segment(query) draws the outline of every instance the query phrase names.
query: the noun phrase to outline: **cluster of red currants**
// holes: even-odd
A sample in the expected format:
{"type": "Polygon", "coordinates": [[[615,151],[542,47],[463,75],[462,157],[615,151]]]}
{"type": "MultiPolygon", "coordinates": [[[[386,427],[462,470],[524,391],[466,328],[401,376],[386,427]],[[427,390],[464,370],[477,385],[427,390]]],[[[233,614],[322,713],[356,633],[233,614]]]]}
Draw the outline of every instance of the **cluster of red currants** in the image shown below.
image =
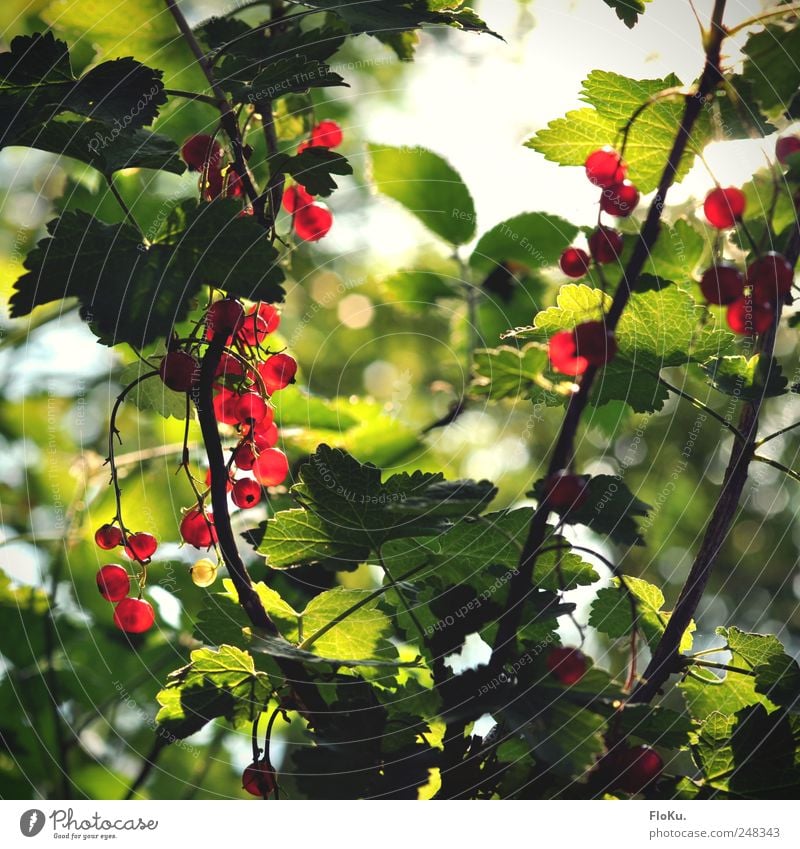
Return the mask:
{"type": "MultiPolygon", "coordinates": [[[[729,328],[738,334],[751,335],[765,332],[775,319],[777,306],[785,301],[790,294],[794,277],[793,268],[782,254],[772,251],[762,254],[752,261],[743,273],[734,263],[720,259],[702,273],[700,284],[701,291],[707,303],[727,307],[726,318],[729,328]]],[[[716,230],[725,230],[735,226],[742,220],[746,207],[746,195],[736,187],[717,187],[707,195],[703,207],[706,219],[716,230]]],[[[788,136],[778,140],[776,144],[776,157],[781,164],[787,165],[791,156],[800,153],[800,137],[788,136]]]]}
{"type": "MultiPolygon", "coordinates": [[[[302,185],[296,183],[288,187],[284,193],[283,200],[284,209],[292,215],[293,230],[299,238],[306,241],[317,241],[327,235],[333,224],[333,215],[324,203],[316,200],[302,185]]],[[[339,146],[343,140],[343,132],[338,124],[331,120],[322,120],[312,129],[309,139],[301,143],[296,151],[300,153],[309,148],[317,147],[330,149],[339,146]]]]}
{"type": "Polygon", "coordinates": [[[191,171],[200,171],[199,188],[203,199],[210,201],[220,197],[242,197],[243,191],[240,178],[225,160],[223,146],[213,137],[206,134],[195,134],[186,139],[181,148],[181,155],[191,171]]]}
{"type": "MultiPolygon", "coordinates": [[[[125,633],[141,633],[148,630],[154,624],[155,616],[152,606],[141,597],[141,583],[137,581],[140,592],[139,597],[129,597],[131,582],[127,569],[117,564],[107,564],[97,572],[96,579],[98,589],[102,597],[116,605],[113,616],[114,624],[125,633]]],[[[123,546],[126,556],[144,566],[149,562],[156,550],[158,543],[153,535],[143,532],[131,533],[115,524],[104,524],[95,532],[95,542],[102,550],[109,550],[123,546]]]]}

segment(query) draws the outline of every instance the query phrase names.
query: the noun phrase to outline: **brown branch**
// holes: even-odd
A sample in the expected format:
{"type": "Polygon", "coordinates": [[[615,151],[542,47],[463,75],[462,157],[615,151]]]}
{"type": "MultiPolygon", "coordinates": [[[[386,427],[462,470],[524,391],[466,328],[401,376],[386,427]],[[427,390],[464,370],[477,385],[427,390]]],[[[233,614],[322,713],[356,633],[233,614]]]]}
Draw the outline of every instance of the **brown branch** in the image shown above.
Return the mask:
{"type": "MultiPolygon", "coordinates": [[[[733,523],[747,478],[756,445],[759,419],[764,399],[763,395],[744,405],[737,428],[747,437],[744,442],[734,441],[720,494],[688,577],[664,632],[643,675],[643,679],[630,696],[631,702],[649,702],[656,696],[671,674],[681,672],[685,660],[679,650],[681,639],[695,614],[710,577],[717,558],[733,523]]],[[[772,325],[760,339],[761,362],[771,364],[777,330],[782,310],[779,303],[772,325]]],[[[786,258],[794,268],[800,254],[800,228],[794,234],[787,251],[786,258]]]]}
{"type": "MultiPolygon", "coordinates": [[[[694,126],[707,100],[721,81],[720,62],[721,43],[725,35],[721,22],[727,0],[715,0],[710,32],[707,36],[705,66],[695,94],[687,98],[682,118],[654,199],[650,207],[638,240],[614,295],[611,306],[605,320],[607,330],[613,333],[628,302],[633,289],[658,238],[667,193],[675,178],[694,126]]],[[[548,508],[541,503],[533,517],[521,556],[518,571],[510,583],[509,604],[501,616],[489,667],[496,672],[514,651],[516,644],[516,635],[524,603],[530,594],[534,566],[547,532],[548,508]]],[[[598,371],[597,367],[589,366],[582,376],[578,391],[571,396],[558,438],[549,463],[548,476],[570,467],[573,458],[575,437],[598,371]]]]}
{"type": "Polygon", "coordinates": [[[224,91],[216,79],[211,64],[175,0],[165,0],[166,5],[196,59],[212,90],[221,118],[221,125],[230,141],[233,154],[233,169],[241,179],[242,185],[253,207],[254,213],[261,224],[266,224],[264,213],[264,203],[254,183],[247,167],[239,125],[232,107],[224,91]]]}
{"type": "MultiPolygon", "coordinates": [[[[239,552],[231,525],[227,494],[227,470],[217,422],[213,408],[213,380],[226,343],[227,333],[215,333],[202,360],[200,378],[195,397],[198,417],[208,459],[211,479],[211,502],[220,551],[239,598],[239,602],[254,627],[272,636],[279,636],[279,631],[263,606],[239,552]]],[[[325,711],[325,704],[316,687],[310,680],[302,664],[296,661],[276,657],[275,659],[293,690],[304,714],[316,726],[315,718],[325,711]]]]}

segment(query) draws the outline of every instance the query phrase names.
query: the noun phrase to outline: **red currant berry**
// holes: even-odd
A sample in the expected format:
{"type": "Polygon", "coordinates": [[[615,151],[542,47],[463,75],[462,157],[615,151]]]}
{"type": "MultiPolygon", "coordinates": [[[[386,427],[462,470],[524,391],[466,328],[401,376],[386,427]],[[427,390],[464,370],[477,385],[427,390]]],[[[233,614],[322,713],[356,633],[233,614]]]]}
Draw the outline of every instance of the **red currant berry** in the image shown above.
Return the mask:
{"type": "Polygon", "coordinates": [[[267,328],[267,333],[272,333],[277,329],[280,323],[280,314],[276,308],[272,305],[267,303],[260,303],[258,306],[251,309],[249,313],[257,312],[260,317],[266,322],[267,328]]]}
{"type": "Polygon", "coordinates": [[[240,396],[236,406],[236,413],[239,421],[247,421],[260,422],[264,420],[268,413],[268,406],[262,397],[257,392],[247,392],[240,396]]]}
{"type": "Polygon", "coordinates": [[[195,134],[185,140],[181,148],[181,155],[191,170],[201,171],[207,163],[214,165],[220,162],[223,151],[222,146],[210,136],[205,134],[195,134]]]}
{"type": "Polygon", "coordinates": [[[545,482],[544,493],[548,507],[559,512],[564,512],[572,508],[578,508],[585,502],[588,496],[586,489],[586,479],[581,476],[562,471],[549,477],[545,482]]]}
{"type": "Polygon", "coordinates": [[[96,579],[97,586],[100,593],[103,598],[111,602],[117,602],[126,597],[130,588],[130,579],[126,570],[121,566],[114,564],[109,564],[104,566],[97,572],[96,579]]]}
{"type": "Polygon", "coordinates": [[[224,193],[226,197],[239,198],[244,195],[244,187],[240,176],[232,169],[228,169],[224,177],[224,193]]]}
{"type": "Polygon", "coordinates": [[[151,628],[155,620],[155,614],[153,608],[147,601],[135,598],[124,598],[117,605],[114,611],[113,618],[114,624],[122,631],[128,633],[143,633],[151,628]]]}
{"type": "Polygon", "coordinates": [[[180,533],[183,540],[187,543],[197,548],[208,548],[217,541],[217,535],[213,523],[213,516],[197,507],[190,509],[184,516],[180,524],[180,533]]]}
{"type": "Polygon", "coordinates": [[[244,369],[239,360],[227,353],[223,353],[214,375],[217,378],[241,378],[244,374],[244,369]]]}
{"type": "Polygon", "coordinates": [[[282,483],[288,475],[289,468],[288,459],[283,452],[275,448],[269,448],[260,453],[253,466],[252,470],[256,480],[264,486],[276,486],[282,483]]]}
{"type": "Polygon", "coordinates": [[[587,658],[580,650],[572,648],[558,647],[551,650],[546,657],[545,662],[547,668],[556,680],[564,686],[569,686],[578,682],[583,676],[587,669],[587,658]]]}
{"type": "Polygon", "coordinates": [[[293,214],[308,206],[314,202],[314,196],[309,193],[304,187],[299,184],[295,184],[287,188],[284,192],[282,202],[284,209],[288,212],[293,214]]]}
{"type": "Polygon", "coordinates": [[[772,304],[758,301],[749,296],[742,296],[728,306],[726,317],[729,328],[734,332],[741,335],[752,335],[765,332],[771,325],[775,314],[775,310],[772,304]]]}
{"type": "Polygon", "coordinates": [[[646,744],[621,751],[615,760],[619,770],[616,786],[625,792],[632,794],[638,793],[660,776],[664,765],[661,756],[653,749],[646,744]]]}
{"type": "Polygon", "coordinates": [[[782,254],[774,252],[769,252],[749,265],[747,272],[747,282],[752,288],[754,297],[757,301],[768,302],[776,302],[789,293],[793,284],[794,274],[792,267],[782,254]]]}
{"type": "Polygon", "coordinates": [[[617,152],[608,146],[591,153],[585,162],[586,175],[590,182],[600,187],[605,188],[624,181],[627,173],[627,167],[617,152]]]}
{"type": "Polygon", "coordinates": [[[744,193],[740,189],[733,187],[726,188],[714,188],[707,196],[704,203],[704,212],[707,219],[712,226],[718,229],[726,229],[734,226],[737,221],[741,219],[745,209],[746,202],[744,193]]]}
{"type": "Polygon", "coordinates": [[[213,334],[224,334],[229,337],[240,328],[244,318],[244,311],[241,304],[236,299],[227,298],[214,302],[209,308],[206,315],[207,326],[213,334]]]}
{"type": "Polygon", "coordinates": [[[631,215],[638,205],[640,198],[640,194],[634,185],[627,180],[604,189],[600,203],[602,211],[616,217],[627,217],[631,215]]]}
{"type": "Polygon", "coordinates": [[[232,425],[238,424],[239,420],[237,409],[238,403],[240,397],[238,393],[223,387],[218,394],[214,396],[212,403],[217,420],[222,423],[232,425]]]}
{"type": "Polygon", "coordinates": [[[294,382],[295,375],[297,371],[297,363],[292,357],[286,354],[279,353],[272,356],[258,366],[258,370],[267,390],[270,395],[294,382]]]}
{"type": "Polygon", "coordinates": [[[327,207],[319,201],[298,210],[294,215],[293,220],[295,232],[299,238],[305,241],[318,241],[328,234],[333,224],[333,216],[327,207]]]}
{"type": "Polygon", "coordinates": [[[245,318],[242,326],[237,335],[237,339],[242,343],[252,347],[258,347],[268,334],[267,323],[256,313],[249,313],[245,318]]]}
{"type": "Polygon", "coordinates": [[[585,275],[588,271],[590,262],[590,258],[586,251],[573,247],[568,247],[561,255],[559,262],[561,270],[568,276],[572,278],[579,278],[585,275]]]}
{"type": "MultiPolygon", "coordinates": [[[[210,467],[206,472],[205,481],[206,488],[210,488],[211,484],[211,472],[210,467]]],[[[229,475],[228,475],[226,488],[229,493],[232,489],[233,485],[233,481],[229,475]]]]}
{"type": "Polygon", "coordinates": [[[232,493],[232,499],[235,505],[241,508],[249,508],[254,506],[261,500],[262,494],[261,486],[254,480],[247,478],[243,478],[235,482],[232,493]]]}
{"type": "Polygon", "coordinates": [[[583,374],[590,365],[600,367],[613,359],[617,351],[617,344],[614,336],[606,331],[604,323],[599,321],[592,321],[578,325],[573,331],[565,330],[554,334],[550,339],[548,353],[553,368],[562,373],[575,376],[583,374]]]}
{"type": "Polygon", "coordinates": [[[199,188],[202,196],[205,201],[212,201],[223,195],[225,181],[220,166],[210,165],[208,168],[204,168],[199,179],[199,188]]]}
{"type": "Polygon", "coordinates": [[[776,157],[781,164],[786,165],[789,163],[789,158],[794,155],[800,153],[800,137],[796,136],[787,136],[778,139],[776,143],[776,157]]]}
{"type": "Polygon", "coordinates": [[[95,534],[95,542],[101,549],[108,550],[112,549],[122,544],[123,538],[121,530],[117,527],[111,524],[105,524],[98,528],[95,534]]]}
{"type": "Polygon", "coordinates": [[[266,421],[259,423],[258,427],[253,430],[253,442],[257,450],[260,452],[273,447],[277,444],[279,435],[277,426],[271,421],[265,425],[266,421]]]}
{"type": "Polygon", "coordinates": [[[338,123],[332,120],[322,120],[311,130],[311,145],[319,147],[333,148],[339,146],[343,140],[343,133],[338,123]]]}
{"type": "Polygon", "coordinates": [[[161,359],[159,371],[162,380],[168,388],[178,392],[186,392],[190,391],[195,380],[199,375],[199,364],[195,358],[186,352],[178,351],[171,351],[161,359]]]}
{"type": "Polygon", "coordinates": [[[622,251],[623,247],[623,239],[622,234],[612,228],[601,226],[592,232],[588,239],[589,249],[592,256],[595,261],[600,264],[607,264],[616,260],[622,251]]]}
{"type": "Polygon", "coordinates": [[[265,798],[269,797],[275,790],[277,785],[274,771],[270,767],[268,763],[264,761],[255,761],[244,769],[242,776],[242,788],[255,797],[265,798]]]}
{"type": "Polygon", "coordinates": [[[233,453],[233,461],[237,468],[244,471],[248,471],[252,469],[256,460],[256,455],[254,451],[252,443],[248,442],[243,442],[237,446],[233,453]]]}
{"type": "Polygon", "coordinates": [[[720,305],[729,304],[741,297],[744,291],[744,277],[735,265],[724,263],[706,269],[701,278],[700,285],[703,296],[708,303],[720,305]]]}
{"type": "Polygon", "coordinates": [[[142,532],[138,532],[128,536],[127,541],[128,543],[124,550],[129,557],[140,562],[145,562],[149,560],[155,552],[158,546],[156,538],[151,534],[142,532]]]}

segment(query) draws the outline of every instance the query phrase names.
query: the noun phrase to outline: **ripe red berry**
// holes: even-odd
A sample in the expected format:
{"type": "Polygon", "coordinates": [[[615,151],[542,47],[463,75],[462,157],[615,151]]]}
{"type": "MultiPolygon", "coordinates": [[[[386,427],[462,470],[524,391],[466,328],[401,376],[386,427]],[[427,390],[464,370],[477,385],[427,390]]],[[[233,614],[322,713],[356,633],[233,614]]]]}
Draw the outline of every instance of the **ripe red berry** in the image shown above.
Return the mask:
{"type": "Polygon", "coordinates": [[[143,633],[151,628],[155,620],[155,614],[151,605],[143,599],[131,598],[123,598],[117,605],[114,611],[113,618],[114,624],[121,630],[127,633],[143,633]]]}
{"type": "Polygon", "coordinates": [[[230,336],[240,328],[244,318],[244,311],[241,304],[236,300],[229,297],[212,303],[206,314],[206,322],[209,329],[213,334],[223,334],[230,336]]]}
{"type": "Polygon", "coordinates": [[[708,303],[722,305],[731,303],[743,295],[745,282],[744,277],[736,266],[728,263],[721,263],[707,269],[701,277],[700,286],[703,296],[708,303]]]}
{"type": "Polygon", "coordinates": [[[776,145],[776,156],[780,164],[787,165],[791,156],[800,153],[800,137],[796,136],[785,136],[777,140],[776,145]]]}
{"type": "Polygon", "coordinates": [[[755,300],[750,296],[742,296],[728,306],[726,317],[729,328],[734,332],[741,335],[752,335],[765,332],[771,325],[776,311],[771,303],[755,300]]]}
{"type": "Polygon", "coordinates": [[[128,543],[124,550],[127,555],[132,559],[142,562],[148,561],[155,552],[158,546],[156,538],[152,534],[141,532],[134,533],[127,538],[128,543]]]}
{"type": "Polygon", "coordinates": [[[793,268],[783,255],[776,252],[769,252],[749,265],[747,271],[747,284],[752,287],[755,300],[763,302],[776,302],[791,291],[794,277],[793,268]]]}
{"type": "Polygon", "coordinates": [[[603,322],[591,321],[579,325],[572,331],[566,330],[558,332],[551,337],[548,350],[550,361],[555,370],[568,375],[576,376],[584,373],[590,365],[599,367],[613,359],[617,351],[617,344],[613,334],[608,333],[603,322]]]}
{"type": "Polygon", "coordinates": [[[586,479],[581,476],[562,471],[549,477],[546,481],[544,487],[544,496],[549,507],[554,510],[564,512],[572,508],[578,508],[586,501],[588,494],[586,487],[586,479]]]}
{"type": "Polygon", "coordinates": [[[255,480],[247,478],[243,478],[236,481],[233,488],[231,497],[235,505],[241,508],[248,508],[255,505],[261,500],[262,494],[262,490],[260,485],[255,480]]]}
{"type": "Polygon", "coordinates": [[[110,524],[104,524],[98,528],[95,534],[95,542],[101,549],[108,550],[112,549],[122,544],[123,540],[122,533],[120,529],[114,525],[110,524]]]}
{"type": "Polygon", "coordinates": [[[573,685],[581,679],[587,670],[587,657],[579,650],[574,648],[558,647],[551,650],[546,657],[545,662],[547,668],[556,680],[565,686],[573,685]]]}
{"type": "Polygon", "coordinates": [[[645,744],[621,751],[614,760],[619,771],[615,786],[627,793],[636,794],[660,776],[664,765],[661,756],[653,749],[645,744]]]}
{"type": "Polygon", "coordinates": [[[624,181],[627,173],[627,167],[617,152],[608,146],[591,153],[585,161],[585,167],[586,175],[590,182],[600,187],[605,188],[624,181]]]}
{"type": "Polygon", "coordinates": [[[613,262],[618,258],[623,248],[623,239],[622,234],[612,228],[601,226],[593,231],[588,240],[590,253],[595,261],[600,264],[607,264],[613,262]]]}
{"type": "Polygon", "coordinates": [[[130,579],[126,570],[119,565],[113,564],[109,564],[104,566],[97,572],[96,581],[98,589],[102,597],[111,602],[117,602],[126,597],[130,588],[130,579]]]}
{"type": "Polygon", "coordinates": [[[216,419],[223,424],[236,425],[239,421],[237,409],[240,395],[232,390],[223,387],[214,397],[212,402],[216,419]]]}
{"type": "Polygon", "coordinates": [[[328,234],[333,224],[333,217],[327,206],[320,202],[315,202],[298,210],[293,217],[293,223],[295,232],[300,239],[307,241],[318,241],[328,234]]]}
{"type": "Polygon", "coordinates": [[[187,543],[197,548],[208,548],[217,541],[217,535],[213,523],[213,516],[195,507],[190,510],[184,515],[180,525],[180,533],[183,540],[187,543]]]}
{"type": "MultiPolygon", "coordinates": [[[[211,469],[209,468],[206,473],[205,479],[205,483],[206,487],[210,488],[211,484],[211,469]]],[[[228,475],[226,488],[229,493],[232,489],[233,485],[233,481],[229,475],[228,475]]]]}
{"type": "Polygon", "coordinates": [[[276,486],[282,483],[288,474],[289,468],[288,459],[283,452],[275,448],[269,448],[260,453],[254,463],[252,471],[257,481],[264,486],[276,486]]]}
{"type": "Polygon", "coordinates": [[[718,187],[709,192],[705,200],[703,209],[706,217],[710,224],[718,229],[726,229],[735,225],[736,221],[740,220],[744,212],[746,203],[745,196],[741,190],[734,187],[722,188],[718,187]]]}
{"type": "Polygon", "coordinates": [[[579,278],[583,276],[587,273],[590,262],[590,258],[587,252],[579,248],[569,247],[562,252],[559,262],[562,271],[568,276],[572,278],[579,278]]]}
{"type": "Polygon", "coordinates": [[[264,761],[255,761],[244,769],[242,777],[242,788],[255,797],[266,798],[270,796],[276,789],[276,779],[274,771],[270,768],[268,763],[264,761]]]}
{"type": "Polygon", "coordinates": [[[244,374],[244,369],[241,363],[234,357],[227,353],[223,353],[214,375],[216,377],[241,378],[244,374]]]}
{"type": "Polygon", "coordinates": [[[213,201],[222,195],[225,187],[225,180],[219,165],[210,164],[208,167],[204,167],[198,182],[199,187],[202,198],[207,201],[213,201]]]}
{"type": "Polygon", "coordinates": [[[265,419],[253,430],[253,443],[259,452],[263,451],[268,448],[274,447],[278,441],[279,435],[277,426],[272,422],[265,419]]]}
{"type": "Polygon", "coordinates": [[[244,187],[241,178],[231,167],[226,172],[224,176],[223,190],[226,197],[237,198],[244,196],[244,187]]]}
{"type": "Polygon", "coordinates": [[[242,326],[237,334],[237,339],[242,343],[254,347],[260,345],[268,333],[267,324],[257,313],[249,313],[244,319],[242,326]]]}
{"type": "Polygon", "coordinates": [[[319,147],[333,148],[339,146],[343,140],[343,133],[338,123],[332,120],[322,120],[311,130],[311,145],[319,147]]]}
{"type": "Polygon", "coordinates": [[[168,388],[178,392],[189,392],[195,380],[199,375],[200,366],[196,359],[188,353],[181,351],[171,351],[161,359],[159,371],[162,380],[168,388]]]}
{"type": "Polygon", "coordinates": [[[208,134],[195,134],[185,140],[181,148],[181,155],[191,170],[202,170],[206,164],[216,165],[220,162],[223,151],[222,146],[208,134]]]}
{"type": "Polygon", "coordinates": [[[245,421],[262,422],[266,417],[269,409],[263,398],[256,392],[247,392],[239,396],[236,406],[236,414],[239,421],[245,421]]]}
{"type": "Polygon", "coordinates": [[[286,188],[284,192],[282,202],[284,209],[288,212],[293,214],[314,202],[314,197],[301,184],[296,184],[286,188]]]}
{"type": "Polygon", "coordinates": [[[604,189],[600,202],[601,210],[615,217],[627,217],[631,215],[638,205],[640,199],[640,195],[636,187],[627,180],[604,189]]]}
{"type": "Polygon", "coordinates": [[[286,354],[280,353],[271,356],[257,367],[267,391],[270,395],[284,388],[294,381],[297,370],[297,363],[292,357],[286,354]]]}
{"type": "Polygon", "coordinates": [[[262,302],[257,305],[259,306],[251,308],[250,313],[257,312],[260,317],[266,322],[268,334],[274,332],[278,327],[280,323],[280,314],[276,308],[271,304],[262,302]]]}
{"type": "Polygon", "coordinates": [[[248,471],[252,469],[256,459],[256,455],[251,442],[243,442],[237,446],[233,453],[233,461],[237,468],[244,471],[248,471]]]}

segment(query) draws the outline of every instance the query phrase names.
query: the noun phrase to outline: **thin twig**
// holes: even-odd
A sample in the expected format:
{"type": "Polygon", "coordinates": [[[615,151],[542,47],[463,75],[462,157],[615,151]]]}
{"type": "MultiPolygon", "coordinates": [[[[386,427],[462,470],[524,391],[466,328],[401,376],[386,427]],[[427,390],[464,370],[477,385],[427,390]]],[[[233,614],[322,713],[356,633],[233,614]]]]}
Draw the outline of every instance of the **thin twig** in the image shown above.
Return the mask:
{"type": "Polygon", "coordinates": [[[726,34],[733,36],[750,27],[763,24],[767,21],[779,17],[783,17],[793,13],[800,12],[800,2],[794,2],[763,11],[728,29],[726,34]]]}
{"type": "Polygon", "coordinates": [[[744,435],[735,425],[699,399],[673,385],[659,375],[658,380],[661,384],[671,392],[688,401],[694,406],[706,413],[732,432],[736,438],[743,442],[745,439],[744,435]]]}
{"type": "Polygon", "coordinates": [[[113,179],[110,175],[106,175],[106,180],[108,188],[122,210],[126,218],[138,232],[140,236],[144,239],[144,233],[127,204],[114,183],[113,179]]]}

